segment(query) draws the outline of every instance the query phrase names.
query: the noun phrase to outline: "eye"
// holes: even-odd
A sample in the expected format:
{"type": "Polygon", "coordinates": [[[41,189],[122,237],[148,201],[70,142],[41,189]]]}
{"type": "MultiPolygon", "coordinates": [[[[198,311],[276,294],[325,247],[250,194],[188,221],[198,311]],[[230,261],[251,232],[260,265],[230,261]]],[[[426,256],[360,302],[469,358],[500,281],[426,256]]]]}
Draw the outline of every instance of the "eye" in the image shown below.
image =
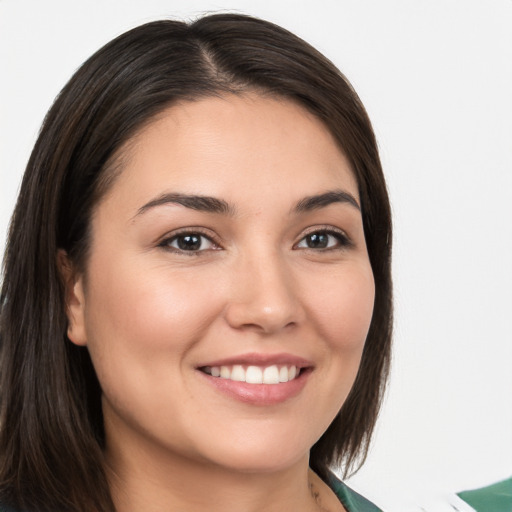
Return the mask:
{"type": "Polygon", "coordinates": [[[187,252],[192,253],[215,249],[219,248],[210,238],[203,234],[198,232],[184,232],[179,234],[178,234],[164,240],[159,244],[161,247],[179,252],[187,252]]]}
{"type": "Polygon", "coordinates": [[[303,249],[326,250],[346,247],[351,245],[351,244],[347,236],[341,232],[330,230],[319,230],[307,234],[306,236],[302,238],[296,246],[296,248],[303,249]]]}

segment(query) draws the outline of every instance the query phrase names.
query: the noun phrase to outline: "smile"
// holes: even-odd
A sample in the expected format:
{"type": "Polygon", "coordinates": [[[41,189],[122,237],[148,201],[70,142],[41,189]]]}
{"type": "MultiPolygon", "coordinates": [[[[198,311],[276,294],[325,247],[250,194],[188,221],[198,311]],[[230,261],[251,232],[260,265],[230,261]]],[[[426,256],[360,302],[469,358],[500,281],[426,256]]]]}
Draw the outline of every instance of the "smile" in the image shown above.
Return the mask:
{"type": "Polygon", "coordinates": [[[200,364],[195,368],[207,384],[222,394],[232,399],[248,404],[259,406],[272,406],[286,401],[300,394],[314,370],[315,366],[313,362],[298,356],[289,353],[269,354],[247,353],[200,364]]]}
{"type": "Polygon", "coordinates": [[[251,384],[275,384],[286,383],[295,379],[299,376],[301,370],[297,366],[291,365],[274,365],[264,367],[251,365],[246,367],[242,365],[236,365],[208,366],[201,368],[201,371],[213,377],[251,384]]]}

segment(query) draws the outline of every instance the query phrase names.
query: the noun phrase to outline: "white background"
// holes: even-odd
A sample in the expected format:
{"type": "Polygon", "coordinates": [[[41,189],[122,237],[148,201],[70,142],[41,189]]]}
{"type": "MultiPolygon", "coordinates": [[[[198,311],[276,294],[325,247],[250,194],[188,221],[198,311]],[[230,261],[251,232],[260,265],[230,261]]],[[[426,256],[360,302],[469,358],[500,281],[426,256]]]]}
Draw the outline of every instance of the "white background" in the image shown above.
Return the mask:
{"type": "Polygon", "coordinates": [[[412,503],[426,503],[446,492],[488,484],[512,475],[512,0],[294,0],[287,1],[223,0],[219,1],[125,0],[0,0],[0,234],[2,245],[22,172],[45,112],[73,71],[97,48],[128,28],[161,17],[193,18],[205,12],[234,10],[269,19],[295,32],[326,54],[350,79],[366,105],[377,134],[391,194],[395,226],[394,272],[396,287],[396,327],[394,363],[390,388],[369,458],[363,469],[348,482],[387,510],[412,510],[412,503]]]}

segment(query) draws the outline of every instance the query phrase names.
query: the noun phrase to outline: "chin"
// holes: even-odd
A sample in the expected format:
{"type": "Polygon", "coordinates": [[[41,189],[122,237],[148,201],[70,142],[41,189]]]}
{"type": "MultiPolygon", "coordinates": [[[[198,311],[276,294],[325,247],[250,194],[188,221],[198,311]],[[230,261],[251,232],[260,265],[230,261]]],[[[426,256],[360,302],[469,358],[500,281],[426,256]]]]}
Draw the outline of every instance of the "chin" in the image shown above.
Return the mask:
{"type": "Polygon", "coordinates": [[[274,457],[269,453],[259,456],[247,457],[239,459],[232,458],[227,461],[223,461],[222,466],[237,473],[244,474],[271,474],[285,471],[297,465],[302,461],[307,461],[309,457],[309,451],[300,456],[290,457],[274,457]]]}
{"type": "Polygon", "coordinates": [[[290,443],[289,439],[285,442],[277,436],[270,442],[265,442],[256,436],[256,438],[234,441],[227,446],[221,446],[217,445],[215,453],[210,453],[208,458],[217,465],[241,473],[253,474],[258,473],[273,473],[286,470],[304,461],[309,461],[310,444],[290,443]]]}

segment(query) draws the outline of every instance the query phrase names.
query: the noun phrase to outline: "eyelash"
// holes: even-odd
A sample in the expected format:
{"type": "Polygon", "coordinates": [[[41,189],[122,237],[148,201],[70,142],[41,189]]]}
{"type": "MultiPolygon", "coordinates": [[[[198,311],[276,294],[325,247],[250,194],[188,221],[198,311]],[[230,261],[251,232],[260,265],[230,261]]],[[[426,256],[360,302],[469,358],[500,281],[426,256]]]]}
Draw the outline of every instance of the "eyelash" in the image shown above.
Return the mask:
{"type": "Polygon", "coordinates": [[[331,247],[314,248],[310,247],[303,247],[302,249],[318,252],[323,252],[341,250],[349,248],[353,246],[352,242],[345,232],[342,231],[329,226],[330,227],[317,227],[313,228],[302,237],[298,243],[294,245],[294,248],[299,248],[299,244],[301,243],[313,235],[326,235],[329,237],[333,237],[337,242],[335,246],[331,247]]]}
{"type": "MultiPolygon", "coordinates": [[[[220,244],[216,242],[212,236],[203,232],[198,229],[188,229],[181,232],[175,233],[171,236],[164,239],[157,245],[166,250],[180,254],[192,256],[196,256],[206,251],[217,250],[221,249],[220,244]],[[197,250],[191,249],[189,250],[178,247],[173,247],[171,244],[184,237],[193,237],[198,238],[200,244],[197,250]],[[204,244],[203,240],[207,240],[213,246],[205,249],[200,248],[204,244]]],[[[343,231],[335,229],[331,227],[319,228],[317,227],[304,234],[300,240],[293,247],[294,251],[303,249],[308,251],[323,252],[347,249],[353,246],[352,242],[349,238],[343,231]],[[328,237],[333,237],[336,241],[336,245],[331,247],[322,247],[318,248],[310,247],[300,247],[300,244],[313,235],[325,235],[328,237]]]]}
{"type": "Polygon", "coordinates": [[[220,245],[216,242],[212,236],[203,232],[199,229],[188,229],[180,232],[176,233],[171,236],[164,239],[158,244],[158,246],[168,251],[189,256],[196,256],[208,250],[217,250],[221,249],[220,245]],[[203,240],[206,240],[213,245],[213,248],[194,250],[188,250],[177,247],[172,247],[171,244],[178,241],[181,238],[188,237],[196,237],[200,239],[200,244],[203,245],[203,240]]]}

